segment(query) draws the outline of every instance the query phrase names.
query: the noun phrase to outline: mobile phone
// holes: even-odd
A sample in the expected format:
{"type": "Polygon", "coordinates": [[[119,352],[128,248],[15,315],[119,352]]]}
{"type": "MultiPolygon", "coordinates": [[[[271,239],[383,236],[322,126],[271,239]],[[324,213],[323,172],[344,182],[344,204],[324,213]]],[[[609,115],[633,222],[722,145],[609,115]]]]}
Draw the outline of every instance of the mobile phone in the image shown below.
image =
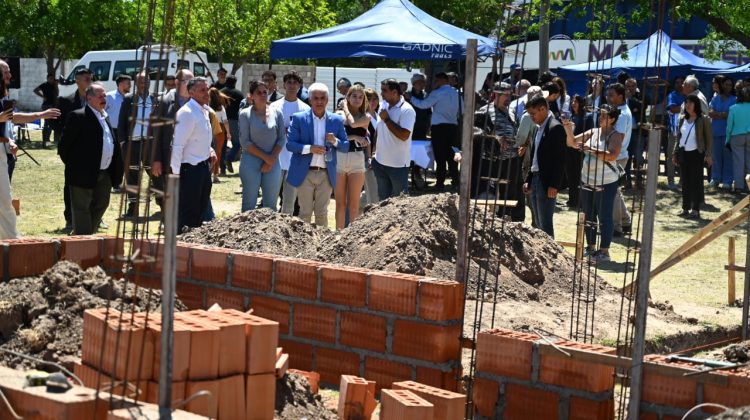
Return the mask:
{"type": "Polygon", "coordinates": [[[562,111],[560,115],[562,120],[569,120],[571,117],[571,112],[569,111],[562,111]]]}
{"type": "Polygon", "coordinates": [[[13,110],[15,107],[16,101],[14,100],[6,100],[5,102],[4,100],[3,111],[4,112],[9,110],[13,110]]]}

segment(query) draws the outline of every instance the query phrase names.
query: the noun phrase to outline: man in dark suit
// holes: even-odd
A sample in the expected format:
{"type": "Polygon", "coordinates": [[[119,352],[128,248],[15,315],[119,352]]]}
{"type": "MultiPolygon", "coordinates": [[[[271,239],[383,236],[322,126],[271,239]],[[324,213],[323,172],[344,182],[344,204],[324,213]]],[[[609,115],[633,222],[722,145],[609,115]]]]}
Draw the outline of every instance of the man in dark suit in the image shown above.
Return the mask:
{"type": "Polygon", "coordinates": [[[566,136],[564,128],[549,110],[547,100],[541,95],[527,101],[526,109],[534,123],[539,127],[531,145],[531,169],[523,186],[524,193],[531,193],[531,204],[538,227],[554,238],[553,218],[557,195],[562,183],[564,168],[564,159],[566,136]]]}
{"type": "MultiPolygon", "coordinates": [[[[149,166],[154,153],[152,145],[148,138],[149,122],[152,111],[157,103],[157,97],[147,94],[148,81],[146,73],[142,71],[136,77],[136,87],[135,94],[129,94],[124,97],[118,117],[117,138],[121,145],[124,157],[128,161],[125,173],[127,185],[137,186],[139,178],[139,167],[141,163],[145,166],[149,166]]],[[[128,206],[126,216],[130,217],[138,215],[137,194],[128,193],[128,206]]]]}
{"type": "Polygon", "coordinates": [[[297,195],[300,207],[299,217],[304,221],[309,223],[314,211],[316,224],[320,226],[328,226],[327,209],[331,194],[336,184],[336,158],[337,150],[348,150],[349,146],[342,116],[325,111],[329,100],[327,87],[320,83],[313,83],[309,88],[311,109],[293,114],[288,134],[287,148],[292,154],[287,180],[290,185],[297,188],[297,195]]]}
{"type": "MultiPolygon", "coordinates": [[[[155,189],[165,191],[165,184],[164,180],[170,166],[171,154],[171,148],[174,131],[174,123],[161,123],[166,119],[174,120],[178,110],[190,100],[190,95],[187,88],[187,82],[194,77],[192,72],[186,69],[181,69],[176,74],[177,83],[176,88],[165,94],[161,100],[156,105],[152,113],[155,122],[160,123],[155,127],[151,127],[152,138],[155,143],[153,161],[151,166],[152,184],[155,189]]],[[[163,207],[163,199],[157,196],[156,201],[159,206],[163,207]]]]}
{"type": "Polygon", "coordinates": [[[87,106],[72,112],[68,116],[58,150],[60,156],[65,165],[65,179],[70,189],[70,193],[73,227],[73,233],[77,235],[94,234],[109,204],[112,186],[120,184],[123,174],[123,165],[120,147],[109,124],[107,115],[104,109],[106,105],[106,92],[103,86],[97,83],[89,86],[85,91],[87,106]]]}
{"type": "MultiPolygon", "coordinates": [[[[77,86],[77,90],[69,96],[59,98],[58,103],[60,111],[60,116],[59,120],[62,125],[62,130],[64,131],[67,120],[69,114],[76,110],[83,108],[86,104],[86,96],[85,92],[92,82],[92,72],[87,68],[81,68],[76,71],[75,78],[75,82],[77,86]]],[[[72,216],[69,187],[66,181],[63,189],[65,209],[64,210],[64,216],[66,223],[65,230],[68,231],[72,228],[72,216]]],[[[58,147],[58,155],[60,155],[60,150],[58,147]]]]}

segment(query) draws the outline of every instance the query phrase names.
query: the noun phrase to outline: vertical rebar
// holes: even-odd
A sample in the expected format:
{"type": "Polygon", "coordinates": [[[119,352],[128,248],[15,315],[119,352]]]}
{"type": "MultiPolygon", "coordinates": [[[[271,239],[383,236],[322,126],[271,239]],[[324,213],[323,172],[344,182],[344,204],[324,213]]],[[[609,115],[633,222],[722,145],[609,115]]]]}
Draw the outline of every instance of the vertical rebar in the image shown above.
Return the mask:
{"type": "Polygon", "coordinates": [[[161,420],[171,420],[172,397],[173,341],[173,331],[176,273],[176,239],[178,223],[179,193],[179,175],[168,175],[166,180],[165,199],[163,261],[162,284],[162,319],[160,343],[159,411],[161,420]]]}
{"type": "Polygon", "coordinates": [[[643,360],[645,352],[646,318],[647,318],[653,237],[656,195],[658,177],[660,144],[661,144],[661,130],[653,128],[649,129],[648,158],[645,197],[643,212],[646,216],[643,221],[638,270],[638,283],[636,299],[634,333],[632,357],[630,391],[630,399],[628,409],[628,419],[637,419],[639,415],[643,377],[643,360]]]}

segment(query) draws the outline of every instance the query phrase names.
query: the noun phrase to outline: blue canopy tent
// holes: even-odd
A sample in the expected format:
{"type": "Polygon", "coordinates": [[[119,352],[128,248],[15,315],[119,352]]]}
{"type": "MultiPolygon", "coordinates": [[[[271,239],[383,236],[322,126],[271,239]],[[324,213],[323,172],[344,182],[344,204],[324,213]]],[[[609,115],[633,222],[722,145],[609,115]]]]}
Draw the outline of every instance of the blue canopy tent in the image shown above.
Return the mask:
{"type": "Polygon", "coordinates": [[[420,9],[407,0],[381,0],[375,7],[347,23],[318,31],[272,42],[270,56],[272,60],[287,58],[341,58],[364,57],[409,60],[456,60],[466,56],[466,44],[468,39],[473,38],[478,40],[478,54],[481,58],[498,54],[497,42],[493,39],[475,34],[436,19],[420,9]]]}
{"type": "Polygon", "coordinates": [[[653,69],[657,67],[661,68],[659,76],[665,79],[667,66],[671,75],[696,73],[701,74],[711,73],[733,67],[733,65],[722,61],[710,62],[693,54],[681,47],[662,31],[658,30],[648,38],[639,43],[627,51],[627,59],[621,54],[611,58],[593,62],[560,67],[558,73],[568,84],[585,89],[585,84],[588,73],[595,73],[615,77],[622,71],[625,71],[635,78],[640,80],[644,75],[655,76],[653,69]]]}
{"type": "Polygon", "coordinates": [[[720,74],[731,77],[735,78],[743,78],[750,77],[750,63],[748,63],[743,65],[727,69],[714,72],[716,74],[720,74]]]}

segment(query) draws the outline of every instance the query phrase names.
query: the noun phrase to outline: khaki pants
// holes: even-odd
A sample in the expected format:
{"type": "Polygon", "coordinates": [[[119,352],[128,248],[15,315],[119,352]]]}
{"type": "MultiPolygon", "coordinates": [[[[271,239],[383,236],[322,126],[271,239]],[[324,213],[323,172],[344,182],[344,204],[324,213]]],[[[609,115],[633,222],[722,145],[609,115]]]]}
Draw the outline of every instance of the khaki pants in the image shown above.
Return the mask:
{"type": "MultiPolygon", "coordinates": [[[[631,216],[627,208],[624,197],[621,192],[621,187],[618,186],[615,198],[613,210],[614,231],[622,232],[622,226],[631,226],[631,216]]],[[[623,167],[627,163],[627,159],[617,160],[618,164],[623,167]]]]}
{"type": "Polygon", "coordinates": [[[300,208],[299,217],[304,221],[309,223],[314,212],[316,225],[327,227],[328,223],[327,211],[333,189],[328,176],[327,170],[314,170],[310,169],[304,181],[297,189],[297,195],[300,208]]]}

